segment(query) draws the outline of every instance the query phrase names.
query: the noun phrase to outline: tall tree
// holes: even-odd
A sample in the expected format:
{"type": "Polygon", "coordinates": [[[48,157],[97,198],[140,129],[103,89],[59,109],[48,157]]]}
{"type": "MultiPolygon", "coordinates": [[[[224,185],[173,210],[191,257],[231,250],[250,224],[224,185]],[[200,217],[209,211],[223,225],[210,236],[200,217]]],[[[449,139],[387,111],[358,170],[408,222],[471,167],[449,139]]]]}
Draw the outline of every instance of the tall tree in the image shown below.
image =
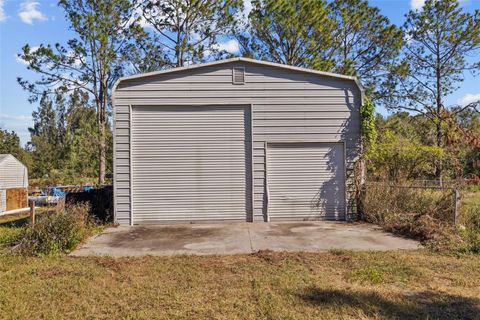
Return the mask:
{"type": "Polygon", "coordinates": [[[370,6],[367,0],[333,0],[328,7],[331,18],[336,22],[333,31],[333,38],[332,47],[326,50],[328,58],[334,61],[333,71],[342,74],[355,76],[359,78],[367,91],[367,95],[375,101],[381,97],[380,91],[382,82],[386,80],[391,65],[398,56],[403,43],[403,34],[401,30],[389,21],[387,17],[381,14],[379,8],[370,6]]]}
{"type": "Polygon", "coordinates": [[[38,110],[33,112],[32,115],[34,125],[29,129],[31,137],[29,144],[34,162],[34,166],[30,176],[37,178],[41,178],[50,177],[59,166],[62,150],[61,146],[58,146],[59,138],[58,121],[57,113],[55,109],[54,104],[47,93],[44,93],[41,98],[38,110]]]}
{"type": "MultiPolygon", "coordinates": [[[[74,90],[69,96],[58,94],[54,97],[46,93],[42,95],[38,109],[32,115],[34,125],[29,130],[32,138],[29,146],[34,161],[31,170],[31,176],[35,178],[47,179],[48,183],[77,183],[90,182],[97,176],[98,160],[96,149],[90,146],[99,142],[99,131],[96,119],[96,110],[89,102],[89,94],[81,90],[74,90]]],[[[110,129],[107,125],[107,142],[111,141],[110,129]]],[[[108,142],[107,153],[111,159],[111,148],[108,142]]]]}
{"type": "MultiPolygon", "coordinates": [[[[408,13],[404,27],[406,39],[402,63],[396,68],[392,78],[391,95],[394,99],[388,105],[391,109],[404,110],[424,115],[436,126],[436,144],[439,148],[444,146],[444,128],[447,124],[447,120],[466,109],[479,108],[480,103],[477,101],[455,109],[445,105],[445,97],[458,89],[460,84],[463,80],[463,73],[467,71],[478,72],[480,65],[478,55],[474,58],[480,49],[480,10],[476,10],[473,14],[462,12],[457,0],[427,0],[421,10],[413,10],[408,13]]],[[[436,177],[441,180],[443,168],[442,160],[438,159],[436,163],[436,177]]]]}
{"type": "Polygon", "coordinates": [[[4,130],[0,128],[0,154],[11,154],[17,158],[20,161],[30,168],[31,164],[31,157],[27,150],[21,147],[20,140],[19,136],[13,131],[4,130]]]}
{"type": "Polygon", "coordinates": [[[322,0],[296,0],[292,1],[282,0],[253,0],[253,8],[243,29],[235,32],[241,46],[242,55],[275,62],[356,76],[361,80],[369,96],[374,102],[381,98],[381,84],[386,80],[391,65],[399,55],[403,40],[402,31],[381,14],[378,8],[370,6],[366,0],[334,0],[328,3],[322,0]]]}
{"type": "Polygon", "coordinates": [[[248,21],[245,25],[245,29],[235,32],[241,46],[243,55],[259,59],[296,66],[307,67],[330,71],[333,67],[333,61],[325,54],[332,43],[333,21],[328,16],[326,0],[253,0],[252,9],[248,17],[248,21]]]}
{"type": "Polygon", "coordinates": [[[137,0],[138,6],[146,22],[157,32],[161,42],[164,47],[168,52],[168,56],[172,66],[180,67],[188,63],[193,63],[204,60],[206,54],[211,55],[223,52],[218,44],[220,37],[226,35],[236,22],[236,18],[243,5],[243,0],[215,0],[217,1],[203,0],[137,0]]]}
{"type": "MultiPolygon", "coordinates": [[[[66,115],[65,137],[66,143],[63,150],[61,161],[63,165],[66,180],[76,183],[90,182],[96,175],[95,169],[98,165],[98,158],[95,157],[95,152],[91,147],[92,142],[98,141],[99,136],[96,124],[96,115],[95,108],[89,104],[88,96],[80,91],[75,91],[70,96],[68,100],[68,111],[66,115]]],[[[106,139],[107,143],[107,168],[111,165],[112,147],[111,140],[112,136],[108,127],[106,139]]]]}
{"type": "Polygon", "coordinates": [[[98,152],[99,165],[98,172],[98,182],[102,185],[105,181],[106,156],[106,128],[108,121],[108,110],[111,105],[110,96],[110,90],[117,79],[121,76],[129,65],[130,58],[136,49],[135,42],[146,35],[139,24],[139,18],[133,18],[135,9],[130,0],[59,0],[59,6],[63,8],[66,16],[76,37],[68,41],[66,47],[59,44],[53,45],[42,45],[35,50],[28,45],[24,46],[22,52],[18,56],[29,64],[27,68],[41,74],[41,79],[32,83],[21,78],[17,79],[22,86],[33,94],[33,99],[37,98],[45,90],[50,91],[66,91],[78,89],[88,92],[96,107],[97,125],[99,129],[98,152]]]}
{"type": "Polygon", "coordinates": [[[150,34],[140,41],[137,41],[136,50],[132,52],[131,56],[130,61],[132,65],[132,69],[133,73],[144,73],[156,71],[171,67],[170,61],[168,55],[161,41],[161,37],[155,34],[150,34]]]}

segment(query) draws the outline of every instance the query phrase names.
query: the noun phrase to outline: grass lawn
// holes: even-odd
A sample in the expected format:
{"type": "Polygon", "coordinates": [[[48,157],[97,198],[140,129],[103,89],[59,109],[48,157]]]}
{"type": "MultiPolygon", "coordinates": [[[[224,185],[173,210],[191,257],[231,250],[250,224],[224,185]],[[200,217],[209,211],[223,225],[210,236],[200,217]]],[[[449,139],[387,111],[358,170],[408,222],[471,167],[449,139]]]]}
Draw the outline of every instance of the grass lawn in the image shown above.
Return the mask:
{"type": "Polygon", "coordinates": [[[29,216],[29,212],[23,212],[21,213],[5,215],[0,215],[0,255],[2,251],[2,245],[7,244],[11,242],[19,236],[21,232],[23,227],[28,223],[29,216]]]}
{"type": "Polygon", "coordinates": [[[480,203],[480,189],[477,191],[468,191],[468,190],[461,192],[461,193],[460,216],[464,216],[468,209],[475,205],[475,204],[480,203]]]}
{"type": "MultiPolygon", "coordinates": [[[[25,211],[19,213],[3,215],[0,215],[0,255],[4,249],[3,246],[15,240],[21,233],[23,228],[28,224],[30,215],[29,211],[25,211]]],[[[41,215],[49,209],[44,208],[38,208],[37,211],[37,215],[41,215]]]]}
{"type": "MultiPolygon", "coordinates": [[[[215,256],[206,257],[194,256],[128,258],[77,258],[61,255],[38,258],[11,255],[5,247],[0,253],[0,319],[330,319],[480,319],[480,255],[451,256],[436,254],[426,250],[387,252],[364,252],[334,251],[314,254],[261,252],[253,255],[215,256]]],[[[28,213],[0,217],[0,247],[17,237],[27,222],[28,213]]],[[[479,193],[468,193],[463,199],[462,211],[477,202],[479,193]]]]}
{"type": "Polygon", "coordinates": [[[438,255],[423,250],[406,252],[351,252],[335,251],[318,254],[261,252],[257,254],[220,257],[180,256],[176,257],[110,258],[76,258],[63,256],[39,258],[0,256],[0,319],[83,319],[87,318],[106,319],[327,319],[480,319],[480,256],[455,257],[438,255]]]}

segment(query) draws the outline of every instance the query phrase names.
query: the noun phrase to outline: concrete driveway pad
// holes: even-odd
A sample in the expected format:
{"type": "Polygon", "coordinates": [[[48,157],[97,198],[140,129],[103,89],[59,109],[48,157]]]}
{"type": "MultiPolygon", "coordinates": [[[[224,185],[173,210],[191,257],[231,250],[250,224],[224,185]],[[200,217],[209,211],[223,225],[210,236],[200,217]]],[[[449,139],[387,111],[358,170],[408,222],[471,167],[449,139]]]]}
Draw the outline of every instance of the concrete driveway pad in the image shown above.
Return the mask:
{"type": "Polygon", "coordinates": [[[246,253],[251,253],[261,250],[318,252],[334,249],[363,250],[382,250],[415,249],[419,247],[419,242],[403,238],[384,232],[378,227],[370,224],[360,223],[332,222],[319,221],[318,222],[244,223],[210,224],[161,225],[147,226],[117,227],[108,229],[103,233],[92,238],[70,255],[77,256],[101,255],[116,256],[132,256],[155,255],[163,256],[183,254],[204,255],[220,255],[246,253]]]}

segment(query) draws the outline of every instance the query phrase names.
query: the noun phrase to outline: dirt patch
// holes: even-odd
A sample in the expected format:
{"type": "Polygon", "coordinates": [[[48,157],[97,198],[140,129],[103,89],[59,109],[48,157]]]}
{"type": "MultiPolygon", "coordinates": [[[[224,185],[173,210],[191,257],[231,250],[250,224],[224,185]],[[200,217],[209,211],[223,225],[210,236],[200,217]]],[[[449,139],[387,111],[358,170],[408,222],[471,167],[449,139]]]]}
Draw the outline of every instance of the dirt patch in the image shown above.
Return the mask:
{"type": "Polygon", "coordinates": [[[193,242],[201,242],[208,238],[221,235],[221,229],[216,227],[206,228],[196,228],[180,226],[156,226],[154,227],[137,227],[133,228],[128,232],[120,232],[112,234],[109,244],[112,247],[116,247],[140,249],[146,249],[153,248],[157,249],[176,250],[184,248],[184,246],[193,242]]]}

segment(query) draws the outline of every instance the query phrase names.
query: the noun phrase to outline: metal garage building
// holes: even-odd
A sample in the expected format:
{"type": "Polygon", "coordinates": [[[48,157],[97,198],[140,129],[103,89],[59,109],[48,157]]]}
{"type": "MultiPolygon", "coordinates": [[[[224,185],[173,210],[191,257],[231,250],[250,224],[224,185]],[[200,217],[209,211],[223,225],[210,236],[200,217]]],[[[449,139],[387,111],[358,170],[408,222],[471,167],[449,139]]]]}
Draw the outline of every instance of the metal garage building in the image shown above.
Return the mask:
{"type": "Polygon", "coordinates": [[[359,108],[362,102],[362,90],[356,78],[243,58],[236,58],[215,62],[126,77],[119,80],[114,89],[114,189],[115,221],[123,225],[211,221],[254,221],[344,219],[355,210],[353,183],[353,168],[360,150],[360,121],[359,108]]]}

